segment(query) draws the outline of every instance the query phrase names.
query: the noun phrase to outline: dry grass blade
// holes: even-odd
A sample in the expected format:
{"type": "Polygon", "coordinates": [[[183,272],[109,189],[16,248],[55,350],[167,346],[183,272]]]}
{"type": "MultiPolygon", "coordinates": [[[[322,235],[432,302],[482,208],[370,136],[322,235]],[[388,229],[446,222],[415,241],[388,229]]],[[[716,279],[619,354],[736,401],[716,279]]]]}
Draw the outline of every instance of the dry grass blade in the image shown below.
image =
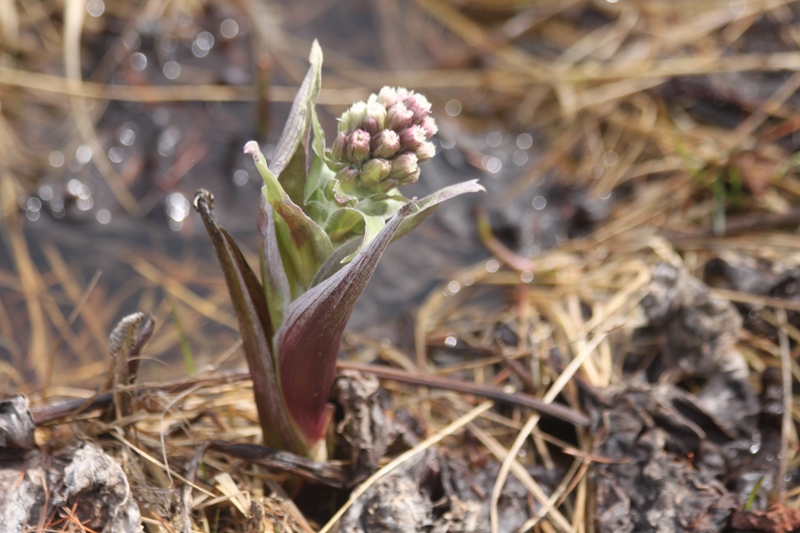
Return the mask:
{"type": "MultiPolygon", "coordinates": [[[[497,533],[499,525],[498,520],[497,506],[504,483],[515,459],[524,442],[541,418],[538,414],[530,417],[519,433],[513,444],[510,448],[507,456],[502,465],[494,486],[491,499],[490,515],[493,533],[497,533]]],[[[585,347],[568,365],[544,395],[543,400],[548,403],[552,402],[561,392],[577,371],[605,338],[607,334],[597,334],[585,347]]],[[[570,530],[569,526],[566,530],[570,530]]]]}
{"type": "MultiPolygon", "coordinates": [[[[114,169],[98,137],[95,129],[94,122],[87,111],[83,96],[73,96],[71,100],[73,114],[82,138],[90,147],[96,166],[121,205],[133,216],[137,216],[139,212],[138,204],[114,169]]],[[[82,27],[86,12],[84,0],[65,0],[64,47],[64,66],[68,82],[72,91],[82,95],[81,54],[80,47],[82,27]]]]}

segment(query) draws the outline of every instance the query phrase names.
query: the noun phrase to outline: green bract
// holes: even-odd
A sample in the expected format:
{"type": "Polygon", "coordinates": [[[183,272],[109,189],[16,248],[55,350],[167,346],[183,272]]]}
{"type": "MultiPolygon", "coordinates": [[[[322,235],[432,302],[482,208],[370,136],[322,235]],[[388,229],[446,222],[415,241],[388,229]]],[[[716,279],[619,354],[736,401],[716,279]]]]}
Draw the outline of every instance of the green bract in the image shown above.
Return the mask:
{"type": "Polygon", "coordinates": [[[464,193],[484,190],[475,180],[450,186],[420,200],[403,198],[396,187],[415,182],[421,173],[417,162],[433,157],[434,148],[429,139],[437,130],[425,97],[402,88],[385,88],[365,102],[356,103],[340,117],[339,131],[331,149],[327,149],[315,106],[321,83],[322,51],[315,40],[310,55],[311,64],[269,165],[254,140],[246,144],[244,153],[251,154],[264,181],[258,225],[262,241],[260,282],[229,235],[221,228],[212,214],[213,198],[207,191],[199,191],[194,202],[210,235],[225,275],[243,337],[243,345],[254,384],[255,399],[266,445],[321,459],[324,455],[324,437],[328,413],[327,400],[334,380],[341,337],[356,301],[367,284],[387,244],[418,226],[440,202],[464,193]]]}

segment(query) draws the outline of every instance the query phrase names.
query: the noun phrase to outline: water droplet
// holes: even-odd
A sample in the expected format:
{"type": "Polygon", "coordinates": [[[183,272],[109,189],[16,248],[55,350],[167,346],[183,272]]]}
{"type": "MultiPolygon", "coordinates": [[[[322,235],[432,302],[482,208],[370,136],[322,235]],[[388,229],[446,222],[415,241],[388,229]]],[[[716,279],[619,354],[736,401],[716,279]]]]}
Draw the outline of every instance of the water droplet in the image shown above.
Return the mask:
{"type": "Polygon", "coordinates": [[[486,270],[491,273],[497,272],[498,271],[500,266],[499,262],[495,259],[491,259],[487,261],[486,266],[486,270]]]}
{"type": "Polygon", "coordinates": [[[76,196],[80,199],[87,199],[91,198],[92,194],[92,190],[90,186],[82,182],[77,188],[76,192],[76,196]]]}
{"type": "Polygon", "coordinates": [[[170,219],[168,224],[169,224],[170,229],[177,232],[181,230],[183,226],[183,221],[177,221],[173,219],[170,219]]]}
{"type": "Polygon", "coordinates": [[[166,211],[169,218],[177,222],[181,222],[190,214],[190,204],[187,198],[181,192],[175,192],[168,195],[166,201],[166,211]]]}
{"type": "Polygon", "coordinates": [[[492,131],[487,134],[486,141],[487,145],[494,148],[498,147],[502,144],[503,140],[503,136],[501,132],[497,131],[492,131]]]}
{"type": "Polygon", "coordinates": [[[520,274],[520,278],[523,283],[529,283],[533,280],[534,276],[534,275],[531,271],[525,270],[520,274]]]}
{"type": "Polygon", "coordinates": [[[109,149],[108,156],[109,160],[114,163],[119,163],[123,161],[124,155],[124,150],[120,147],[113,147],[109,149]]]}
{"type": "Polygon", "coordinates": [[[440,138],[439,141],[440,146],[445,150],[449,150],[455,147],[456,143],[455,140],[451,139],[444,139],[440,138]]]}
{"type": "Polygon", "coordinates": [[[92,150],[89,146],[84,144],[85,145],[81,145],[77,148],[75,156],[78,162],[82,164],[85,164],[91,161],[93,154],[92,150]]]}
{"type": "Polygon", "coordinates": [[[48,185],[43,185],[38,188],[37,193],[42,200],[47,201],[52,200],[54,196],[54,192],[52,187],[48,185]]]}
{"type": "Polygon", "coordinates": [[[160,41],[160,45],[163,51],[169,54],[175,52],[178,47],[178,40],[174,35],[170,34],[166,34],[161,37],[160,41]]]}
{"type": "Polygon", "coordinates": [[[131,123],[126,123],[116,131],[118,141],[125,146],[130,146],[135,143],[136,137],[136,131],[131,123]]]}
{"type": "Polygon", "coordinates": [[[174,150],[181,138],[181,132],[177,127],[171,126],[165,130],[159,137],[158,144],[158,150],[159,154],[165,157],[171,156],[174,152],[174,150]]]}
{"type": "Polygon", "coordinates": [[[383,338],[380,342],[381,347],[387,349],[392,347],[392,342],[387,338],[383,338]]]}
{"type": "Polygon", "coordinates": [[[461,284],[457,281],[453,280],[448,283],[447,287],[447,291],[451,294],[455,294],[459,292],[461,288],[461,284]]]}
{"type": "Polygon", "coordinates": [[[547,204],[547,200],[544,196],[538,195],[532,200],[532,207],[536,210],[541,210],[545,208],[547,204]]]}
{"type": "Polygon", "coordinates": [[[449,116],[454,117],[458,116],[462,110],[462,105],[460,101],[456,99],[450,99],[445,105],[445,111],[449,116]]]}
{"type": "Polygon", "coordinates": [[[198,35],[194,41],[201,50],[209,51],[213,47],[215,40],[213,34],[207,31],[203,31],[198,35]]]}
{"type": "Polygon", "coordinates": [[[164,75],[167,79],[174,80],[180,76],[181,68],[179,63],[173,60],[170,60],[164,64],[162,71],[164,75]]]}
{"type": "Polygon", "coordinates": [[[35,211],[37,212],[41,210],[42,203],[40,199],[36,197],[32,197],[27,200],[26,207],[28,211],[35,211]]]}
{"type": "Polygon", "coordinates": [[[533,140],[531,135],[527,133],[523,133],[518,135],[516,139],[516,143],[518,148],[522,150],[529,150],[532,146],[533,140]]]}
{"type": "Polygon", "coordinates": [[[220,31],[221,35],[227,39],[232,39],[238,34],[239,30],[239,25],[235,20],[231,19],[225,19],[220,25],[220,31]]]}
{"type": "Polygon", "coordinates": [[[512,156],[512,160],[516,165],[521,166],[527,163],[529,157],[527,152],[523,150],[515,150],[512,156]]]}
{"type": "MultiPolygon", "coordinates": [[[[63,213],[64,211],[64,203],[62,197],[54,197],[50,202],[50,206],[51,210],[54,214],[63,213]]],[[[60,216],[56,218],[61,218],[60,216]]]]}
{"type": "Polygon", "coordinates": [[[82,211],[86,211],[90,210],[93,206],[93,199],[90,197],[86,198],[79,198],[76,202],[77,207],[82,211]]]}
{"type": "Polygon", "coordinates": [[[476,87],[471,90],[471,95],[473,99],[478,100],[482,100],[487,96],[488,92],[486,87],[480,86],[481,87],[476,87]]]}
{"type": "Polygon", "coordinates": [[[87,12],[94,17],[100,17],[104,13],[105,7],[103,0],[89,0],[86,5],[87,12]]]}
{"type": "Polygon", "coordinates": [[[233,179],[235,185],[239,186],[243,186],[247,184],[249,180],[249,174],[246,170],[242,169],[238,169],[238,170],[234,172],[233,179]]]}
{"type": "Polygon", "coordinates": [[[38,211],[32,211],[28,210],[27,212],[26,210],[26,217],[29,221],[34,222],[38,220],[42,214],[38,211]]]}
{"type": "Polygon", "coordinates": [[[141,71],[145,69],[147,65],[147,57],[143,53],[137,52],[132,54],[130,60],[130,64],[133,69],[137,71],[141,71]]]}
{"type": "Polygon", "coordinates": [[[83,184],[77,179],[73,178],[68,181],[67,186],[67,190],[71,196],[77,197],[79,187],[83,184]]]}
{"type": "Polygon", "coordinates": [[[345,335],[344,339],[346,344],[350,346],[354,346],[356,345],[358,340],[358,336],[355,334],[350,332],[345,335]]]}
{"type": "Polygon", "coordinates": [[[485,156],[482,160],[482,165],[485,170],[490,173],[495,174],[499,172],[502,168],[502,163],[499,158],[492,156],[485,156]]]}
{"type": "Polygon", "coordinates": [[[192,52],[195,57],[202,58],[206,57],[209,53],[209,49],[203,49],[195,40],[192,44],[191,48],[192,52]]]}
{"type": "Polygon", "coordinates": [[[125,48],[129,51],[133,51],[138,50],[141,44],[141,40],[140,36],[138,32],[134,30],[130,30],[125,32],[122,38],[122,43],[125,48]]]}
{"type": "Polygon", "coordinates": [[[51,165],[56,168],[60,168],[64,163],[65,159],[63,153],[59,151],[54,151],[49,154],[48,160],[51,165]]]}
{"type": "Polygon", "coordinates": [[[105,225],[109,223],[111,219],[111,213],[106,209],[100,209],[96,214],[96,218],[99,223],[105,225]]]}
{"type": "Polygon", "coordinates": [[[607,167],[611,167],[616,164],[618,160],[618,156],[616,152],[612,151],[608,151],[604,153],[602,158],[603,164],[607,167]]]}
{"type": "Polygon", "coordinates": [[[455,334],[451,334],[446,337],[446,338],[444,342],[445,346],[452,348],[456,346],[458,342],[458,338],[455,334]]]}

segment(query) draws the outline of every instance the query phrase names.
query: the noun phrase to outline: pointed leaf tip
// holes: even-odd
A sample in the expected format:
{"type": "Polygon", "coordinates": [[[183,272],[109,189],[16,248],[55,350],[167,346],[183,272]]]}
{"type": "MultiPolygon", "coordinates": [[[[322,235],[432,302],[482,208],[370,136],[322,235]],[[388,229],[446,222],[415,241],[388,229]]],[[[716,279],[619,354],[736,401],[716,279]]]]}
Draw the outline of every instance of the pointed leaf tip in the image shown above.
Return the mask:
{"type": "Polygon", "coordinates": [[[254,161],[257,166],[262,165],[266,168],[266,160],[264,156],[260,150],[260,148],[257,142],[251,140],[245,144],[244,148],[243,153],[247,155],[252,155],[254,161]]]}
{"type": "Polygon", "coordinates": [[[322,50],[317,39],[314,39],[310,53],[309,58],[309,62],[313,65],[321,64],[323,60],[322,50]]]}
{"type": "Polygon", "coordinates": [[[259,146],[257,142],[253,140],[247,142],[244,147],[244,154],[255,154],[260,152],[260,150],[259,146]]]}

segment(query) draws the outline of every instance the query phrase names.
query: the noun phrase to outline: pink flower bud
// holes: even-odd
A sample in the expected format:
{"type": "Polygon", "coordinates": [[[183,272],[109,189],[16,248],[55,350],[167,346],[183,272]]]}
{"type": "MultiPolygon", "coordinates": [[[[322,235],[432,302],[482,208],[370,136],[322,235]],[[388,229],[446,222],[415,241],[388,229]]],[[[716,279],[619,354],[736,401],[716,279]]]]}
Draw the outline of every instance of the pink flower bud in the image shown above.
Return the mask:
{"type": "Polygon", "coordinates": [[[415,153],[411,152],[405,152],[392,159],[392,168],[389,177],[398,180],[398,182],[418,170],[418,159],[415,153]]]}
{"type": "Polygon", "coordinates": [[[403,102],[408,109],[413,112],[413,122],[418,123],[428,116],[432,106],[425,96],[417,93],[411,93],[403,102]]]}
{"type": "Polygon", "coordinates": [[[426,116],[420,123],[420,125],[425,131],[427,139],[429,139],[433,136],[438,132],[438,127],[435,122],[432,116],[426,116]]]}
{"type": "Polygon", "coordinates": [[[417,125],[413,125],[401,131],[399,135],[402,149],[413,151],[417,149],[421,144],[427,140],[427,138],[424,129],[417,125]]]}
{"type": "Polygon", "coordinates": [[[371,136],[377,134],[380,129],[377,121],[374,117],[368,116],[364,120],[363,125],[363,129],[368,132],[371,136]]]}
{"type": "Polygon", "coordinates": [[[370,135],[365,130],[357,129],[350,134],[348,141],[347,153],[348,157],[351,161],[360,163],[369,158],[370,152],[370,135]]]}
{"type": "Polygon", "coordinates": [[[360,178],[362,184],[370,188],[374,188],[377,184],[388,176],[391,170],[392,166],[391,162],[385,159],[373,158],[366,162],[362,167],[360,178]]]}
{"type": "Polygon", "coordinates": [[[397,131],[399,131],[411,125],[413,118],[413,112],[406,107],[401,101],[397,103],[387,110],[386,122],[387,128],[397,131]]]}
{"type": "Polygon", "coordinates": [[[391,158],[400,150],[401,144],[400,137],[394,130],[383,130],[373,137],[371,143],[373,156],[381,158],[391,158]]]}
{"type": "Polygon", "coordinates": [[[371,135],[377,134],[380,130],[384,129],[387,112],[387,108],[375,101],[369,101],[367,105],[367,113],[364,122],[364,129],[368,131],[371,135]]]}
{"type": "Polygon", "coordinates": [[[367,114],[367,105],[364,101],[354,103],[340,118],[339,129],[340,132],[349,132],[362,127],[364,119],[367,114]]]}
{"type": "Polygon", "coordinates": [[[435,156],[436,152],[435,145],[431,142],[424,142],[414,151],[419,161],[424,161],[430,159],[435,156]]]}
{"type": "Polygon", "coordinates": [[[334,160],[339,161],[343,161],[347,155],[347,148],[348,134],[344,132],[340,132],[337,136],[335,140],[331,149],[331,156],[334,160]]]}
{"type": "Polygon", "coordinates": [[[377,95],[376,99],[377,103],[383,104],[387,110],[397,103],[403,101],[408,95],[408,91],[402,88],[397,89],[392,87],[384,86],[377,95]]]}

